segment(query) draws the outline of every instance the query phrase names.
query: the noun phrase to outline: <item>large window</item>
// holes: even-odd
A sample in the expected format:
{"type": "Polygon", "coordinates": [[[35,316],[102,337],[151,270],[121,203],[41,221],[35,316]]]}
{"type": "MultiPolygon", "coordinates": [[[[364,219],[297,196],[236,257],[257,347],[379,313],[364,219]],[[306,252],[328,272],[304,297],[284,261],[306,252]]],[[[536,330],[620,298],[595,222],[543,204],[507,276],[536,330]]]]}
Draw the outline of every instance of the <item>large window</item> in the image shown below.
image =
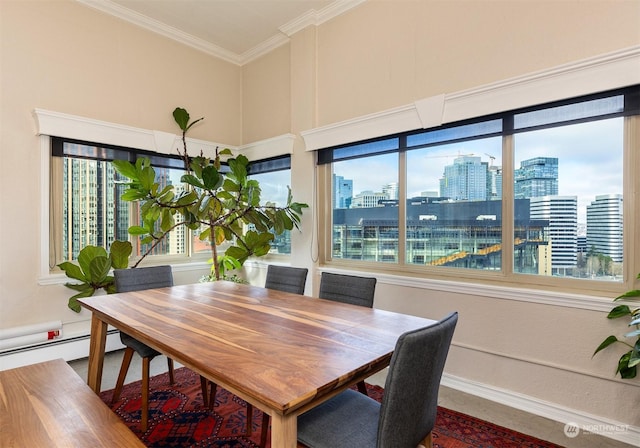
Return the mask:
{"type": "MultiPolygon", "coordinates": [[[[130,240],[134,246],[133,257],[146,253],[147,247],[139,245],[139,238],[131,238],[128,233],[129,226],[140,224],[138,204],[124,201],[120,197],[125,188],[112,164],[113,159],[127,160],[134,163],[137,157],[149,157],[156,172],[156,181],[162,187],[172,184],[177,191],[187,187],[179,182],[185,167],[181,158],[117,147],[59,138],[52,138],[51,189],[50,214],[50,268],[63,261],[75,260],[83,247],[90,244],[108,248],[113,240],[130,240]]],[[[286,185],[290,183],[290,160],[288,156],[276,160],[261,161],[250,164],[250,173],[261,181],[263,202],[271,201],[279,205],[286,203],[286,185]]],[[[198,238],[198,232],[192,232],[182,226],[172,231],[164,241],[155,247],[151,255],[169,257],[174,262],[202,253],[203,260],[210,256],[209,247],[198,238]]],[[[277,240],[274,251],[280,253],[290,253],[289,234],[277,240]]]]}
{"type": "MultiPolygon", "coordinates": [[[[524,274],[547,278],[562,277],[618,282],[624,278],[624,219],[639,219],[622,213],[625,193],[624,168],[625,155],[637,150],[625,137],[625,120],[638,120],[640,86],[448,125],[433,129],[414,131],[364,142],[319,150],[318,163],[328,167],[326,197],[330,198],[332,230],[327,241],[326,262],[375,262],[396,265],[398,270],[459,276],[461,271],[498,278],[524,274]]],[[[635,228],[639,221],[625,228],[635,228]]]]}

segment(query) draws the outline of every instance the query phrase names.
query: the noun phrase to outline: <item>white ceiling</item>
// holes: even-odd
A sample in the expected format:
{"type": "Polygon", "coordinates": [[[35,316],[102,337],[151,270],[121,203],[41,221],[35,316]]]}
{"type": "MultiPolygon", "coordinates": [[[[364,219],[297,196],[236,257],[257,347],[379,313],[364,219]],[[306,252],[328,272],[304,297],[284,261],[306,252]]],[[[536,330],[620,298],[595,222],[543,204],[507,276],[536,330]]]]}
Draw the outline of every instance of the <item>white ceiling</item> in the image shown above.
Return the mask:
{"type": "Polygon", "coordinates": [[[77,0],[81,3],[128,21],[234,63],[241,65],[285,43],[290,35],[311,24],[317,25],[356,6],[366,0],[77,0]]]}

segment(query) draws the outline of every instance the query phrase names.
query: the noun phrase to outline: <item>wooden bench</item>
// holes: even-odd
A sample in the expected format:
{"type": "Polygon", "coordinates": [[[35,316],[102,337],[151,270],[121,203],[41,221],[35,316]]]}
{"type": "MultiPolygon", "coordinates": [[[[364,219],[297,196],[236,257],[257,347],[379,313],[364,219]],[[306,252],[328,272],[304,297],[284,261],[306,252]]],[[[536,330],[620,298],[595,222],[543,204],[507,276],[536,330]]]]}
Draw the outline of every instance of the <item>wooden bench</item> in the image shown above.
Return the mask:
{"type": "Polygon", "coordinates": [[[80,448],[144,447],[142,443],[134,434],[85,383],[65,361],[59,359],[0,372],[0,446],[4,448],[15,447],[76,447],[80,448]]]}

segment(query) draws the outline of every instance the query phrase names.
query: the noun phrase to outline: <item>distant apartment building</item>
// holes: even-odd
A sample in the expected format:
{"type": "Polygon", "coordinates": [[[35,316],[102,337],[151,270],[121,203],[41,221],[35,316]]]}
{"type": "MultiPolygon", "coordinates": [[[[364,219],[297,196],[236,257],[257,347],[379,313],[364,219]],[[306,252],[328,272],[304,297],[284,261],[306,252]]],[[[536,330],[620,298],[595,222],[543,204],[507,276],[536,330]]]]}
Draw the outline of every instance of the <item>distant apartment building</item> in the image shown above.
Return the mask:
{"type": "Polygon", "coordinates": [[[445,166],[443,175],[440,181],[440,196],[449,198],[455,201],[483,201],[487,199],[488,171],[488,164],[481,161],[481,158],[476,156],[464,155],[455,158],[452,165],[445,166]]]}
{"type": "Polygon", "coordinates": [[[553,275],[570,275],[577,266],[577,196],[543,196],[530,198],[530,213],[531,219],[548,221],[549,225],[548,233],[551,250],[551,267],[553,275]]]}
{"type": "Polygon", "coordinates": [[[623,262],[623,197],[619,194],[609,194],[607,195],[598,195],[587,207],[587,252],[594,250],[596,253],[611,257],[614,262],[623,262]]]}
{"type": "MultiPolygon", "coordinates": [[[[110,162],[106,161],[63,157],[62,196],[61,218],[62,226],[61,259],[66,260],[76,259],[81,249],[88,245],[93,245],[108,248],[113,240],[129,240],[128,227],[140,224],[139,219],[134,217],[139,216],[138,205],[119,199],[127,186],[117,182],[124,179],[115,170],[110,162]]],[[[154,248],[153,254],[184,253],[186,241],[184,230],[181,235],[172,234],[154,248]]],[[[156,168],[156,180],[162,188],[171,183],[167,168],[156,168]]],[[[146,248],[135,243],[133,255],[140,255],[146,248]]]]}
{"type": "Polygon", "coordinates": [[[525,160],[521,162],[520,168],[514,171],[514,181],[515,179],[514,194],[516,199],[558,195],[558,158],[544,157],[536,157],[536,158],[525,160]]]}

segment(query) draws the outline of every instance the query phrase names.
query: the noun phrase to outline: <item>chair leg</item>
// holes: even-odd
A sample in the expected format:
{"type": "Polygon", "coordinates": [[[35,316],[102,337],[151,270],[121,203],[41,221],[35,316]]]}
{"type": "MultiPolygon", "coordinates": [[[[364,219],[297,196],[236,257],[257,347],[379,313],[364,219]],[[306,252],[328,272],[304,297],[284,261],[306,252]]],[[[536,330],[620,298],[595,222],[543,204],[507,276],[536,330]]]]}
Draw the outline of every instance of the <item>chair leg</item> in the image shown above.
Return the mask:
{"type": "Polygon", "coordinates": [[[143,358],[142,371],[142,388],[141,411],[141,429],[144,433],[146,430],[148,425],[149,413],[149,386],[150,364],[150,358],[147,357],[143,358]]]}
{"type": "Polygon", "coordinates": [[[170,385],[172,385],[175,383],[174,370],[174,363],[172,359],[168,357],[167,358],[168,369],[169,375],[170,385]]]}
{"type": "Polygon", "coordinates": [[[116,402],[119,399],[124,383],[134,352],[132,348],[127,347],[125,350],[124,355],[119,374],[114,391],[112,399],[112,404],[116,402]]]}
{"type": "Polygon", "coordinates": [[[211,385],[211,389],[209,399],[209,410],[213,410],[215,403],[215,397],[217,389],[217,384],[213,382],[210,382],[211,385]]]}
{"type": "Polygon", "coordinates": [[[363,394],[368,396],[368,394],[365,382],[363,381],[361,381],[357,383],[357,385],[358,391],[363,394]]]}
{"type": "Polygon", "coordinates": [[[247,410],[246,431],[246,437],[250,437],[252,433],[252,421],[253,409],[253,405],[247,403],[247,410]]]}
{"type": "Polygon", "coordinates": [[[432,436],[432,432],[428,432],[430,433],[422,440],[418,446],[418,448],[433,448],[432,436]]]}
{"type": "Polygon", "coordinates": [[[267,439],[268,430],[270,422],[270,417],[267,413],[263,412],[262,425],[260,443],[260,447],[263,448],[265,447],[267,439]]]}
{"type": "Polygon", "coordinates": [[[209,408],[209,404],[208,381],[205,377],[201,376],[200,375],[201,388],[203,400],[203,404],[205,408],[209,408]]]}

